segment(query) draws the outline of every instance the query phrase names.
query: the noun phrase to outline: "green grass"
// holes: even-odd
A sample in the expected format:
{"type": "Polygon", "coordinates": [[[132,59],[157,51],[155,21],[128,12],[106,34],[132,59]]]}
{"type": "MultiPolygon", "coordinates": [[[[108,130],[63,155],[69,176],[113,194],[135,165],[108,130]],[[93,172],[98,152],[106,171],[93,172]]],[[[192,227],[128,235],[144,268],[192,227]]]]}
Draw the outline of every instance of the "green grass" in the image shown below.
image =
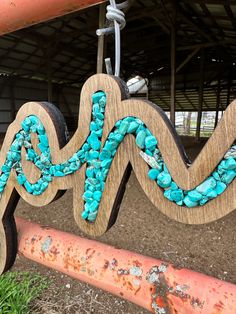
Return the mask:
{"type": "Polygon", "coordinates": [[[41,295],[44,290],[48,285],[48,281],[40,275],[31,273],[23,272],[8,272],[0,277],[0,314],[24,314],[33,313],[30,311],[30,307],[35,299],[41,295]]]}

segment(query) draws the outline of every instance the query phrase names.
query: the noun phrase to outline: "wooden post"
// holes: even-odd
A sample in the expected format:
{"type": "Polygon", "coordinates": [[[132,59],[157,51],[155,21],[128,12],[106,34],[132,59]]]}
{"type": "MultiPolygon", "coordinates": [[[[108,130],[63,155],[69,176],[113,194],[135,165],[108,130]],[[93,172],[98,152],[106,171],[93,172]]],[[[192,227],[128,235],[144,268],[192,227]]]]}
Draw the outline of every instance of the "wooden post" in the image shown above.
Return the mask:
{"type": "Polygon", "coordinates": [[[219,76],[218,81],[217,89],[216,106],[216,110],[215,121],[214,128],[216,128],[218,121],[219,114],[220,102],[220,94],[221,90],[220,85],[221,81],[219,76]]]}
{"type": "MultiPolygon", "coordinates": [[[[98,42],[97,59],[97,73],[102,73],[103,71],[104,50],[105,46],[105,39],[104,35],[102,35],[98,37],[98,42]]],[[[101,4],[99,8],[99,28],[103,28],[105,23],[106,13],[106,4],[101,4]]]]}
{"type": "Polygon", "coordinates": [[[176,4],[173,4],[173,15],[171,27],[171,102],[170,119],[174,127],[175,127],[175,112],[176,92],[176,4]]]}
{"type": "Polygon", "coordinates": [[[204,71],[205,53],[204,48],[202,48],[201,51],[200,68],[200,74],[199,91],[199,104],[197,120],[196,137],[197,141],[201,140],[200,139],[201,120],[202,116],[202,110],[204,91],[204,71]]]}

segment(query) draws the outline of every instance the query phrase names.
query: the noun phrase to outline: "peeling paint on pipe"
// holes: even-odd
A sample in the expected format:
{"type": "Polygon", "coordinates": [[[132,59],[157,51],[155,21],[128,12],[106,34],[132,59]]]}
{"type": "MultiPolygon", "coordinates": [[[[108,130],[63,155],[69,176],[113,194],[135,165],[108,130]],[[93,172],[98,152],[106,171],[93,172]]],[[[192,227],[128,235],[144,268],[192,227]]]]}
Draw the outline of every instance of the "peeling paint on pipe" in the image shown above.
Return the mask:
{"type": "Polygon", "coordinates": [[[54,18],[65,15],[72,12],[81,10],[100,3],[107,2],[104,0],[39,0],[35,1],[29,0],[0,0],[0,35],[12,32],[19,29],[23,28],[42,22],[47,21],[54,18]]]}
{"type": "Polygon", "coordinates": [[[153,313],[160,314],[192,314],[196,313],[207,314],[231,314],[236,313],[236,285],[226,282],[195,272],[185,269],[179,269],[167,263],[153,258],[147,257],[128,251],[109,246],[101,243],[83,238],[67,233],[26,221],[20,218],[16,218],[18,234],[18,249],[19,253],[32,260],[102,289],[137,304],[153,313]]]}

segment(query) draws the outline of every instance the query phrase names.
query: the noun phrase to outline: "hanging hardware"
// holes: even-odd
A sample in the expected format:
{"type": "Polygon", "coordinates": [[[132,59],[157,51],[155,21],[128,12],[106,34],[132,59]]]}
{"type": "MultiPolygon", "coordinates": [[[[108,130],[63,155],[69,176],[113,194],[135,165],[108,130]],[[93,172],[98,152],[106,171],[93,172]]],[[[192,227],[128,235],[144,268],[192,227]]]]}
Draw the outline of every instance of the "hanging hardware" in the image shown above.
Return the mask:
{"type": "MultiPolygon", "coordinates": [[[[120,73],[121,46],[120,33],[120,32],[125,26],[126,25],[125,16],[124,12],[120,10],[128,7],[129,5],[129,1],[126,1],[122,3],[118,4],[117,5],[115,0],[110,0],[110,5],[107,6],[107,11],[106,16],[107,20],[111,21],[114,25],[115,26],[99,29],[96,32],[97,36],[108,35],[112,33],[115,33],[115,76],[119,77],[120,73]]],[[[106,58],[105,61],[107,71],[108,75],[113,73],[110,58],[106,58]]]]}

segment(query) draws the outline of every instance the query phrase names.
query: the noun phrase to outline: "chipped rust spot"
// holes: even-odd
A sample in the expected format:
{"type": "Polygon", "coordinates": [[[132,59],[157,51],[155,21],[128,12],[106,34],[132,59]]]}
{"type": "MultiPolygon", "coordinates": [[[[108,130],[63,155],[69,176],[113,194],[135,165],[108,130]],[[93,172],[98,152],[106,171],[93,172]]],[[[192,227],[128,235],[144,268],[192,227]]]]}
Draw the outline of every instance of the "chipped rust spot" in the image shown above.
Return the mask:
{"type": "Polygon", "coordinates": [[[118,266],[118,262],[114,257],[111,262],[109,264],[109,268],[112,270],[114,270],[116,266],[117,267],[118,266]]]}
{"type": "Polygon", "coordinates": [[[223,309],[224,309],[224,303],[220,301],[214,305],[214,309],[216,309],[216,310],[221,312],[219,312],[220,314],[223,309]]]}
{"type": "Polygon", "coordinates": [[[48,237],[46,237],[45,241],[42,243],[41,248],[42,252],[45,254],[47,254],[49,252],[52,241],[52,239],[49,235],[48,237]]]}
{"type": "Polygon", "coordinates": [[[117,275],[120,276],[125,275],[129,275],[129,270],[125,269],[118,269],[117,271],[117,275]]]}
{"type": "Polygon", "coordinates": [[[129,271],[130,275],[138,277],[141,277],[143,273],[143,270],[138,266],[132,266],[129,271]]]}
{"type": "Polygon", "coordinates": [[[107,270],[109,266],[109,261],[107,260],[105,260],[103,267],[104,270],[107,270]]]}

